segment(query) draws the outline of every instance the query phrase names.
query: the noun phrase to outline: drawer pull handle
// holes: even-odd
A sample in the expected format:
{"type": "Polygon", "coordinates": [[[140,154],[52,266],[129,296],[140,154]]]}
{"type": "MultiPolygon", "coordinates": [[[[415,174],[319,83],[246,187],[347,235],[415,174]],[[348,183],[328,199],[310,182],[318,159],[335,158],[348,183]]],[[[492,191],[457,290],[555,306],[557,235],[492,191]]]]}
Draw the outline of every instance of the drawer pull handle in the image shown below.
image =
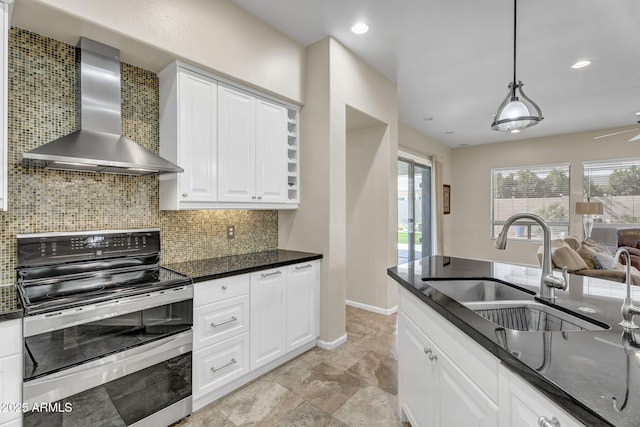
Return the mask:
{"type": "Polygon", "coordinates": [[[262,274],[261,275],[262,278],[266,278],[271,276],[280,275],[283,273],[279,270],[274,272],[265,274],[264,273],[262,274]]]}
{"type": "Polygon", "coordinates": [[[217,323],[217,324],[214,322],[211,323],[211,327],[215,328],[231,322],[237,321],[237,318],[234,316],[233,315],[230,319],[220,323],[217,323]]]}
{"type": "Polygon", "coordinates": [[[237,359],[233,358],[228,363],[218,368],[212,367],[210,368],[212,372],[216,373],[217,372],[234,364],[238,362],[235,360],[237,359]]]}
{"type": "Polygon", "coordinates": [[[228,286],[227,288],[227,285],[222,285],[221,289],[223,290],[227,290],[228,286]]]}
{"type": "Polygon", "coordinates": [[[540,416],[538,419],[538,426],[541,427],[561,427],[561,425],[557,418],[553,417],[554,418],[550,419],[544,416],[540,416]]]}
{"type": "Polygon", "coordinates": [[[306,265],[302,266],[295,266],[295,270],[301,270],[306,269],[312,267],[311,263],[306,265]]]}

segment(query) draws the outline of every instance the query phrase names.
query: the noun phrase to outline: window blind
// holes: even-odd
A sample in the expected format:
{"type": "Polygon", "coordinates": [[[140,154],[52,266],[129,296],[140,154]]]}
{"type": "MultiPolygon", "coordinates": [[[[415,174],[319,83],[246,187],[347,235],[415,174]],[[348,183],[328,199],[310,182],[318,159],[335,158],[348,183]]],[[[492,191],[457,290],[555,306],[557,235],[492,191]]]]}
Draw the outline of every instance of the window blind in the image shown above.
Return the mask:
{"type": "Polygon", "coordinates": [[[599,161],[589,161],[583,162],[583,182],[584,198],[603,202],[604,214],[595,218],[594,228],[603,223],[628,226],[640,224],[640,158],[623,159],[599,161]]]}
{"type": "MultiPolygon", "coordinates": [[[[552,232],[552,238],[560,238],[568,236],[569,226],[570,199],[569,174],[569,163],[558,164],[527,166],[495,169],[491,169],[492,183],[492,238],[496,237],[502,229],[505,221],[512,215],[525,212],[540,215],[549,225],[552,232]]],[[[509,231],[508,237],[529,240],[541,240],[543,235],[541,227],[528,221],[524,221],[514,224],[509,231]]]]}

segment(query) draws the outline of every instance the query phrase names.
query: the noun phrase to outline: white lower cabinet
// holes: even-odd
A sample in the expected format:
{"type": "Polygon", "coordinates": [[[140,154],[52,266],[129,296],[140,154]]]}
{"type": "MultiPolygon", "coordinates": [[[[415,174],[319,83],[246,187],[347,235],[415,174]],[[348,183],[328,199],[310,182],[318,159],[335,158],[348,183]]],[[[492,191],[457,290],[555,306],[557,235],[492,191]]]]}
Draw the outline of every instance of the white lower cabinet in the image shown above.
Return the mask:
{"type": "Polygon", "coordinates": [[[7,405],[9,410],[0,411],[0,426],[22,426],[22,413],[18,410],[13,410],[14,407],[19,405],[22,401],[22,374],[23,370],[22,349],[22,323],[21,319],[14,319],[0,322],[0,335],[2,338],[2,347],[0,350],[0,403],[7,405]]]}
{"type": "Polygon", "coordinates": [[[286,349],[289,351],[316,340],[319,335],[319,276],[320,272],[318,260],[306,263],[287,267],[286,290],[286,349]]]}
{"type": "Polygon", "coordinates": [[[583,425],[501,364],[499,360],[433,310],[404,288],[399,288],[398,342],[399,368],[398,401],[401,418],[411,423],[412,427],[447,426],[551,426],[574,427],[583,425]]]}
{"type": "Polygon", "coordinates": [[[194,398],[202,396],[244,375],[249,372],[249,334],[245,333],[208,347],[195,353],[194,355],[193,378],[193,392],[194,398]]]}
{"type": "Polygon", "coordinates": [[[501,388],[504,392],[501,396],[501,425],[506,426],[539,427],[537,426],[575,427],[584,426],[579,422],[516,375],[505,368],[501,366],[501,388]]]}
{"type": "Polygon", "coordinates": [[[399,324],[398,350],[399,356],[399,398],[402,412],[413,426],[461,426],[466,425],[493,427],[497,425],[498,415],[497,405],[452,362],[405,314],[401,313],[398,320],[399,324]]]}
{"type": "Polygon", "coordinates": [[[193,406],[196,410],[314,346],[319,334],[319,300],[320,260],[286,266],[194,284],[193,406]]]}
{"type": "Polygon", "coordinates": [[[286,351],[286,326],[287,322],[286,313],[286,272],[285,268],[278,268],[259,272],[251,274],[251,369],[255,369],[283,355],[286,351]]]}

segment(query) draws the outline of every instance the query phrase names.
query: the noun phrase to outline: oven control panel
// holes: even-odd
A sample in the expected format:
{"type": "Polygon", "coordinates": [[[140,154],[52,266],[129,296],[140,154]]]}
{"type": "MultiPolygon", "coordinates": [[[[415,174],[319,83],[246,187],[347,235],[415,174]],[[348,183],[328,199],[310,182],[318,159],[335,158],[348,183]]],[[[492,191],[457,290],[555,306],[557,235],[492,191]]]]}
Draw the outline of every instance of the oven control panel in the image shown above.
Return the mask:
{"type": "Polygon", "coordinates": [[[137,229],[135,230],[99,231],[61,233],[21,234],[17,235],[18,256],[18,266],[24,266],[64,262],[78,260],[84,260],[160,253],[160,234],[159,229],[137,229]]]}

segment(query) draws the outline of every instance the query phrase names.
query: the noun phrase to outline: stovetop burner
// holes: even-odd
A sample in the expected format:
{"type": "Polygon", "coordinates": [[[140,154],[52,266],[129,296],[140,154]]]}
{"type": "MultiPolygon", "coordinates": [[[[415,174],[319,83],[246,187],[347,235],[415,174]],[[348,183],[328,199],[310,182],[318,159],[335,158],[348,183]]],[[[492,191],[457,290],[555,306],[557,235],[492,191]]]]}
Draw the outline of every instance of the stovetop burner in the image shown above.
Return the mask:
{"type": "Polygon", "coordinates": [[[130,231],[32,234],[18,236],[18,287],[27,315],[38,314],[136,295],[191,283],[188,277],[158,266],[159,256],[159,229],[146,229],[130,231]]]}

